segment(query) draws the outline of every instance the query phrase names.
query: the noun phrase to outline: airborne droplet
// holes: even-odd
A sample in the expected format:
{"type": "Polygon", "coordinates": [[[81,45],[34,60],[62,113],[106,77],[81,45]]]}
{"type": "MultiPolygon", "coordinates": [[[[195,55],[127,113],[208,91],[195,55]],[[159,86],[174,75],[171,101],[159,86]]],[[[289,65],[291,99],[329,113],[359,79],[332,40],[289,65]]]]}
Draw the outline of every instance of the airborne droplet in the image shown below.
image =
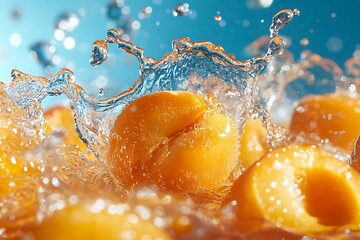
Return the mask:
{"type": "Polygon", "coordinates": [[[106,42],[102,40],[97,40],[99,41],[95,41],[92,48],[92,54],[90,60],[90,64],[94,66],[100,65],[101,64],[107,59],[108,55],[108,48],[106,42]]]}
{"type": "Polygon", "coordinates": [[[189,4],[187,3],[183,3],[176,5],[173,10],[173,14],[175,17],[179,16],[183,16],[188,15],[190,11],[189,8],[189,4]]]}

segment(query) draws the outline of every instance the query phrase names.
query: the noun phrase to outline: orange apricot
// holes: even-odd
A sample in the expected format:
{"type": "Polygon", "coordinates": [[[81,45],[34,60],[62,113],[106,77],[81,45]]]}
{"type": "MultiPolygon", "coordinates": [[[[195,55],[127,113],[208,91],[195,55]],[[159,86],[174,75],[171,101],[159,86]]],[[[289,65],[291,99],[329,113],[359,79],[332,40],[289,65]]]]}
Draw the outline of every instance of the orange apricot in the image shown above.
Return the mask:
{"type": "Polygon", "coordinates": [[[360,174],[346,163],[335,158],[317,146],[290,145],[284,148],[280,148],[268,153],[264,157],[249,168],[235,181],[229,194],[224,201],[224,205],[231,204],[237,217],[238,228],[244,231],[250,231],[263,225],[264,221],[272,222],[277,226],[301,234],[315,234],[329,232],[344,228],[359,229],[360,223],[360,174]]]}
{"type": "Polygon", "coordinates": [[[346,152],[351,153],[355,142],[360,133],[360,128],[357,126],[360,121],[360,101],[358,98],[354,98],[347,96],[334,93],[321,96],[311,96],[304,98],[296,108],[293,114],[290,126],[290,131],[296,135],[299,134],[307,139],[318,141],[324,143],[328,142],[333,145],[341,148],[346,152]]]}
{"type": "Polygon", "coordinates": [[[145,220],[141,218],[134,213],[130,212],[126,212],[121,214],[111,214],[105,210],[91,212],[86,206],[80,205],[74,205],[55,212],[41,223],[29,232],[29,236],[39,240],[46,239],[60,240],[67,239],[88,240],[95,239],[111,240],[120,239],[171,239],[169,235],[162,229],[157,227],[149,220],[145,220]]]}
{"type": "Polygon", "coordinates": [[[171,91],[173,92],[159,92],[140,97],[125,107],[116,120],[110,136],[109,160],[113,165],[115,174],[123,183],[126,188],[140,184],[154,184],[165,190],[174,191],[184,194],[201,194],[230,185],[230,176],[238,166],[238,135],[236,123],[228,116],[209,104],[201,97],[189,92],[171,91]]]}
{"type": "Polygon", "coordinates": [[[241,137],[240,142],[240,158],[245,168],[249,167],[251,165],[262,157],[268,150],[266,144],[266,138],[267,132],[260,119],[248,119],[244,126],[244,130],[241,137]]]}
{"type": "Polygon", "coordinates": [[[75,128],[75,124],[73,114],[71,109],[67,107],[63,106],[56,106],[51,108],[44,112],[44,116],[47,124],[48,129],[48,132],[54,131],[57,128],[59,128],[67,132],[66,133],[64,140],[66,145],[77,145],[83,150],[89,149],[87,147],[80,138],[75,128]]]}

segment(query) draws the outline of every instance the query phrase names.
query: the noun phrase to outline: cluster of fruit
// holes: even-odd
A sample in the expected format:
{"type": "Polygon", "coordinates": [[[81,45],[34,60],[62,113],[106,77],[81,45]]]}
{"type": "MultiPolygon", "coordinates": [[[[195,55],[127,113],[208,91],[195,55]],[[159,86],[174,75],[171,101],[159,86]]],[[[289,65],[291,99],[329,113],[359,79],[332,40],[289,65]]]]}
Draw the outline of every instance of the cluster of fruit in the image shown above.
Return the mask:
{"type": "MultiPolygon", "coordinates": [[[[360,142],[355,144],[360,132],[360,99],[336,93],[322,96],[311,96],[304,98],[295,109],[287,130],[288,140],[284,146],[272,149],[266,139],[267,132],[259,119],[248,119],[241,133],[235,121],[231,119],[213,97],[204,98],[188,92],[158,92],[138,98],[125,107],[116,119],[109,137],[107,159],[107,169],[129,195],[120,199],[108,198],[113,204],[105,203],[108,196],[97,196],[101,201],[89,206],[80,201],[74,201],[55,210],[40,220],[19,222],[13,219],[34,219],[41,204],[38,199],[38,183],[24,180],[29,177],[43,181],[41,168],[37,168],[37,162],[22,158],[35,143],[23,141],[20,128],[14,128],[12,121],[3,120],[9,125],[1,126],[0,141],[7,142],[6,149],[0,152],[0,200],[14,201],[20,205],[11,217],[0,211],[0,232],[9,229],[39,239],[120,239],[161,239],[201,237],[208,239],[224,236],[236,239],[243,235],[249,239],[299,239],[303,236],[325,236],[359,231],[360,226],[360,142]],[[148,197],[141,203],[131,204],[130,192],[150,186],[158,190],[157,197],[148,197]],[[14,193],[26,187],[27,197],[19,196],[19,201],[14,200],[14,193]],[[192,202],[192,208],[185,211],[181,202],[187,202],[189,198],[192,202]],[[161,218],[157,217],[158,206],[162,206],[161,218]],[[167,198],[171,200],[170,207],[165,203],[167,198]],[[166,211],[166,205],[173,210],[166,211]],[[120,203],[127,208],[119,208],[120,203]]],[[[66,130],[64,145],[76,145],[83,150],[87,149],[76,133],[70,108],[57,107],[45,112],[44,135],[59,127],[66,130]]],[[[108,195],[116,196],[115,190],[108,195]]]]}

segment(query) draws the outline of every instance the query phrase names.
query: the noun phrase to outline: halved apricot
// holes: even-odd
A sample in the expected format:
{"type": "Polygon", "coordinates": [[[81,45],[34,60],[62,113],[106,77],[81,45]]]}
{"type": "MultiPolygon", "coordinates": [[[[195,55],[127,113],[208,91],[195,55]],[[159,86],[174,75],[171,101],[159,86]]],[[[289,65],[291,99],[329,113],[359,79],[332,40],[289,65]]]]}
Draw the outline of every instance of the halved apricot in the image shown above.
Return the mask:
{"type": "Polygon", "coordinates": [[[311,96],[304,98],[296,108],[293,114],[290,126],[290,131],[296,135],[300,134],[302,136],[313,141],[318,141],[324,143],[329,143],[344,150],[349,154],[353,150],[354,144],[357,138],[360,134],[360,128],[357,126],[360,121],[360,99],[338,94],[337,92],[332,94],[317,96],[311,96]]]}
{"type": "Polygon", "coordinates": [[[359,229],[360,223],[360,174],[346,163],[335,158],[317,146],[291,145],[284,148],[277,149],[267,154],[260,160],[245,171],[234,184],[224,203],[233,205],[237,220],[238,228],[244,231],[251,231],[255,228],[262,226],[265,220],[273,223],[278,227],[285,228],[300,234],[313,234],[330,232],[336,229],[349,228],[359,229]]]}
{"type": "Polygon", "coordinates": [[[230,185],[231,174],[238,168],[238,135],[236,123],[227,115],[209,104],[201,97],[189,92],[159,92],[140,97],[125,107],[116,120],[110,136],[109,161],[114,165],[114,173],[123,183],[126,188],[141,184],[154,184],[165,190],[175,191],[185,194],[201,194],[230,185]]]}

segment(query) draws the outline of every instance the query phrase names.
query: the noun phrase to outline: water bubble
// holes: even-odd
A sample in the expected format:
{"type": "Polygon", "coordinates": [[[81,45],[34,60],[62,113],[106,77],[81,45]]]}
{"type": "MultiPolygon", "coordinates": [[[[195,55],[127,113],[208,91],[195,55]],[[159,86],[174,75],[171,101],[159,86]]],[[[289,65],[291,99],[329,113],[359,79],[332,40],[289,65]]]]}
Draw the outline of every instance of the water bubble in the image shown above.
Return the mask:
{"type": "Polygon", "coordinates": [[[20,34],[18,33],[12,33],[9,38],[9,42],[12,46],[16,47],[20,46],[22,42],[22,38],[20,34]]]}
{"type": "Polygon", "coordinates": [[[173,10],[172,12],[174,17],[180,16],[184,16],[188,15],[190,11],[189,8],[189,4],[187,3],[183,3],[176,5],[173,10]]]}
{"type": "Polygon", "coordinates": [[[226,25],[226,21],[225,20],[221,20],[220,22],[219,20],[219,26],[221,27],[225,27],[226,25]]]}
{"type": "Polygon", "coordinates": [[[65,32],[59,29],[55,29],[54,34],[54,38],[58,41],[62,41],[64,40],[66,35],[65,32]]]}
{"type": "Polygon", "coordinates": [[[150,17],[150,16],[152,12],[152,7],[150,6],[148,6],[143,9],[142,10],[138,15],[138,18],[142,20],[143,19],[150,17]]]}
{"type": "Polygon", "coordinates": [[[303,46],[307,46],[309,44],[309,40],[307,38],[303,38],[300,40],[300,44],[303,46]]]}
{"type": "Polygon", "coordinates": [[[123,6],[121,9],[121,13],[124,15],[129,15],[131,11],[131,10],[129,6],[123,6]]]}
{"type": "Polygon", "coordinates": [[[132,29],[136,30],[140,29],[141,25],[139,21],[133,21],[131,25],[132,27],[132,29]]]}
{"type": "Polygon", "coordinates": [[[246,6],[249,8],[267,8],[271,6],[273,2],[273,0],[247,0],[246,2],[246,6]]]}
{"type": "Polygon", "coordinates": [[[248,20],[244,20],[242,23],[243,27],[249,27],[250,25],[250,21],[248,20]]]}
{"type": "Polygon", "coordinates": [[[68,33],[74,31],[78,26],[80,21],[78,15],[74,13],[66,12],[62,12],[56,20],[55,23],[55,29],[58,29],[66,33],[68,33]]]}
{"type": "Polygon", "coordinates": [[[326,45],[329,50],[329,51],[334,52],[338,52],[342,50],[343,44],[341,39],[337,37],[331,37],[327,40],[326,45]]]}
{"type": "Polygon", "coordinates": [[[334,18],[336,17],[336,13],[334,11],[332,14],[331,12],[331,17],[334,18]]]}
{"type": "Polygon", "coordinates": [[[108,18],[114,20],[118,20],[122,15],[122,7],[124,7],[124,1],[122,0],[113,0],[107,5],[106,12],[108,18]]]}
{"type": "Polygon", "coordinates": [[[74,38],[70,37],[66,37],[63,42],[64,47],[69,50],[73,49],[75,47],[76,43],[74,38]]]}

